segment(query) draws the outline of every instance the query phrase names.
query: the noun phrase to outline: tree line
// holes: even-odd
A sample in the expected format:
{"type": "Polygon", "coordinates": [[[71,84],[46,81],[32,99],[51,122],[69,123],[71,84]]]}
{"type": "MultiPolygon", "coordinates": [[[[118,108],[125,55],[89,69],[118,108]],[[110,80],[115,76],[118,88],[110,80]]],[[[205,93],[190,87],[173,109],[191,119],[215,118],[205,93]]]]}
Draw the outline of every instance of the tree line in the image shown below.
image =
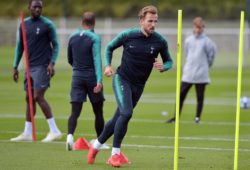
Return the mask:
{"type": "MultiPolygon", "coordinates": [[[[43,0],[44,5],[43,14],[52,17],[79,17],[85,11],[91,11],[95,12],[98,17],[103,17],[124,18],[133,17],[137,16],[139,9],[146,5],[152,4],[158,7],[159,13],[162,18],[171,19],[176,18],[178,9],[182,9],[184,17],[189,17],[191,18],[198,15],[210,19],[239,19],[240,11],[246,9],[246,0],[43,0]]],[[[28,8],[27,8],[29,0],[0,0],[0,17],[16,17],[19,15],[19,11],[22,10],[28,14],[28,8]]]]}

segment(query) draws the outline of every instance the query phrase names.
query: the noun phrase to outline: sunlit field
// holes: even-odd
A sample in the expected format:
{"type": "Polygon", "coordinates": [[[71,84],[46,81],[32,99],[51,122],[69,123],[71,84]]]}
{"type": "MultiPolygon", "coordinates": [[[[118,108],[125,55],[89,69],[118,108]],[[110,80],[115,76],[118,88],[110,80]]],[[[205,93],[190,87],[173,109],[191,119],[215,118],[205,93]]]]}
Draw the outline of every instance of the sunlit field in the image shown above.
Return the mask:
{"type": "MultiPolygon", "coordinates": [[[[48,91],[46,97],[52,107],[53,113],[57,123],[64,135],[62,139],[58,141],[46,144],[40,142],[48,132],[48,126],[40,109],[37,110],[37,114],[35,120],[37,139],[36,143],[30,142],[10,142],[10,138],[17,136],[23,131],[25,118],[25,95],[23,89],[23,78],[24,70],[20,66],[20,79],[17,85],[12,79],[12,64],[14,52],[14,47],[0,47],[0,153],[0,161],[1,169],[47,169],[51,170],[60,169],[91,169],[100,170],[113,168],[106,164],[106,160],[110,157],[111,150],[101,151],[97,156],[95,164],[90,166],[86,161],[86,157],[87,151],[74,151],[70,152],[66,151],[65,146],[67,127],[67,120],[71,110],[69,101],[70,99],[71,68],[67,63],[65,52],[61,52],[56,68],[56,74],[51,83],[51,87],[48,91]]],[[[218,53],[213,67],[210,72],[212,83],[207,86],[203,113],[200,124],[194,123],[195,112],[196,108],[196,98],[194,88],[191,89],[185,102],[180,120],[179,149],[179,169],[188,170],[202,170],[213,169],[218,170],[233,169],[234,155],[234,150],[237,84],[237,53],[233,54],[218,53]]],[[[148,81],[143,95],[139,103],[134,111],[133,116],[129,125],[127,134],[123,142],[122,150],[132,163],[129,165],[123,165],[121,169],[154,170],[173,169],[174,145],[174,134],[175,128],[174,124],[168,124],[164,122],[173,116],[175,107],[176,75],[176,64],[173,69],[164,73],[160,73],[153,71],[148,81]]],[[[250,169],[250,109],[242,109],[240,121],[239,162],[239,170],[245,170],[250,169]]],[[[83,105],[83,110],[78,122],[75,138],[82,137],[90,140],[95,138],[94,124],[93,120],[94,116],[89,101],[83,105]]],[[[112,91],[111,78],[104,77],[104,91],[106,100],[104,105],[105,121],[109,120],[116,108],[116,102],[112,91]]],[[[246,96],[250,97],[250,61],[249,56],[245,55],[242,79],[242,96],[246,96]]],[[[115,67],[119,62],[120,53],[116,52],[114,58],[115,67]]],[[[106,142],[112,147],[112,138],[106,142]]],[[[175,53],[171,52],[175,62],[175,53]]]]}

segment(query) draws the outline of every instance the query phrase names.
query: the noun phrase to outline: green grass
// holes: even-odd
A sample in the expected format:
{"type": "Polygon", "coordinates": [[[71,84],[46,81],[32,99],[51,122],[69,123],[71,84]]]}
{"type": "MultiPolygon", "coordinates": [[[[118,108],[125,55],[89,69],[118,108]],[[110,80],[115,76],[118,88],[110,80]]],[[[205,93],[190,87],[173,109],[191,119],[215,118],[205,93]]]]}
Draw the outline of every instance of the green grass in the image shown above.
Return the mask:
{"type": "MultiPolygon", "coordinates": [[[[41,111],[38,106],[36,118],[37,139],[37,143],[21,142],[10,142],[9,139],[21,133],[24,127],[25,99],[23,88],[23,70],[20,70],[20,82],[17,84],[12,81],[12,62],[14,49],[10,47],[1,47],[0,72],[0,161],[1,169],[96,169],[114,169],[104,163],[110,157],[110,151],[102,151],[97,155],[96,163],[92,166],[87,165],[86,160],[86,151],[65,152],[65,143],[67,128],[67,119],[70,113],[69,94],[71,78],[71,73],[70,68],[67,64],[65,55],[62,53],[58,61],[56,68],[56,74],[51,83],[51,87],[47,93],[46,97],[51,105],[57,123],[64,135],[63,139],[57,142],[48,144],[44,144],[38,141],[44,138],[48,130],[47,124],[41,111]]],[[[215,65],[211,72],[212,84],[207,86],[206,93],[205,104],[201,123],[198,125],[193,122],[195,111],[196,101],[194,89],[193,87],[189,93],[181,115],[180,130],[179,153],[179,169],[198,170],[214,169],[218,170],[233,169],[234,153],[235,118],[236,110],[237,68],[236,59],[225,60],[229,55],[222,54],[218,54],[215,65]]],[[[175,128],[174,124],[165,124],[164,121],[168,119],[173,115],[175,99],[175,92],[176,72],[175,68],[166,73],[160,73],[153,71],[151,76],[148,81],[143,95],[138,105],[134,111],[133,117],[129,125],[128,131],[123,143],[122,149],[126,156],[131,160],[132,164],[123,166],[122,169],[151,170],[173,169],[174,143],[174,132],[175,128]],[[161,115],[161,111],[167,111],[169,115],[165,116],[161,115]]],[[[239,152],[239,170],[245,170],[250,169],[250,136],[249,132],[250,124],[250,114],[249,110],[241,110],[241,118],[239,152]]],[[[75,135],[75,140],[79,137],[84,137],[89,140],[95,138],[95,135],[92,110],[89,102],[84,104],[82,115],[78,122],[78,126],[75,135]]],[[[104,78],[104,90],[106,99],[104,109],[106,121],[112,116],[116,106],[111,86],[111,78],[104,78]]],[[[250,96],[250,88],[249,83],[250,79],[249,64],[249,59],[246,59],[243,71],[242,95],[250,96]]],[[[108,144],[112,145],[112,138],[107,141],[108,144]]]]}

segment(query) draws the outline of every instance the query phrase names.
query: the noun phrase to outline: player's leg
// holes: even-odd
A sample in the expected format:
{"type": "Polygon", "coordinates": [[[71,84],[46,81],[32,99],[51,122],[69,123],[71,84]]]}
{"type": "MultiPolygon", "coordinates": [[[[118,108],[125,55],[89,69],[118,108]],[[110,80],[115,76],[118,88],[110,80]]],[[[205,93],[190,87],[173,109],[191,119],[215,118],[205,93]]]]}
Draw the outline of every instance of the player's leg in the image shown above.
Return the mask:
{"type": "Polygon", "coordinates": [[[115,126],[117,120],[120,115],[120,113],[119,108],[117,108],[115,113],[113,117],[106,123],[102,132],[98,138],[98,141],[102,144],[104,143],[113,135],[115,126]]]}
{"type": "Polygon", "coordinates": [[[116,122],[114,130],[114,135],[112,152],[111,156],[108,161],[108,163],[115,167],[119,167],[121,165],[120,158],[121,149],[121,144],[126,134],[128,126],[128,124],[132,116],[134,107],[136,106],[143,92],[144,86],[135,85],[131,84],[128,82],[121,79],[118,76],[114,78],[117,78],[114,84],[114,90],[116,95],[116,99],[121,113],[116,122]]]}
{"type": "Polygon", "coordinates": [[[71,114],[69,118],[68,119],[68,130],[66,142],[66,150],[69,151],[73,150],[74,138],[73,136],[76,128],[77,126],[77,121],[81,113],[83,103],[81,102],[71,102],[71,114]]]}
{"type": "MultiPolygon", "coordinates": [[[[24,131],[19,135],[17,137],[9,139],[12,141],[31,141],[32,139],[32,127],[30,111],[29,104],[29,98],[27,90],[28,89],[27,86],[27,78],[25,73],[24,84],[24,89],[26,92],[26,98],[25,96],[26,102],[26,119],[24,127],[24,131]]],[[[34,99],[34,95],[33,98],[33,103],[34,115],[36,112],[36,105],[34,99]]],[[[31,76],[31,84],[33,88],[33,81],[31,76]]],[[[34,94],[34,91],[31,93],[34,94]]]]}
{"type": "MultiPolygon", "coordinates": [[[[98,101],[100,102],[92,103],[92,105],[93,111],[95,115],[95,128],[97,136],[98,138],[102,132],[104,128],[105,120],[104,122],[103,109],[103,101],[98,101]]],[[[110,147],[105,143],[104,142],[100,148],[101,149],[109,149],[110,147]]],[[[92,145],[93,143],[96,140],[91,140],[92,145]]]]}
{"type": "Polygon", "coordinates": [[[127,129],[128,123],[132,116],[133,110],[132,91],[131,85],[126,81],[124,81],[117,73],[114,78],[113,85],[113,89],[115,93],[116,99],[119,109],[120,113],[115,124],[114,130],[114,134],[113,147],[116,148],[120,148],[122,140],[124,137],[127,131],[127,129]]]}
{"type": "Polygon", "coordinates": [[[51,108],[47,101],[46,100],[44,96],[46,91],[46,89],[41,89],[37,90],[34,90],[34,98],[35,102],[39,105],[47,120],[48,119],[49,119],[53,117],[52,114],[51,108]]]}
{"type": "Polygon", "coordinates": [[[36,102],[40,107],[47,120],[50,130],[50,131],[46,137],[41,141],[45,142],[49,142],[52,141],[56,139],[60,139],[62,137],[62,133],[60,131],[57,126],[51,110],[51,108],[49,104],[45,98],[45,93],[48,88],[50,85],[50,78],[48,74],[47,73],[47,68],[42,66],[38,67],[35,67],[32,74],[35,76],[32,76],[34,83],[34,99],[36,102]]]}
{"type": "Polygon", "coordinates": [[[114,131],[115,124],[120,114],[119,108],[117,108],[115,113],[113,117],[106,123],[102,132],[98,138],[94,141],[92,145],[91,145],[87,155],[87,160],[88,164],[93,164],[95,162],[95,158],[97,154],[101,148],[104,143],[113,135],[114,131]]]}
{"type": "Polygon", "coordinates": [[[88,164],[92,164],[95,162],[95,158],[102,145],[103,144],[114,134],[114,130],[117,120],[120,116],[120,107],[122,104],[120,101],[124,99],[122,99],[121,90],[121,86],[119,85],[120,81],[118,81],[117,74],[116,74],[113,79],[113,88],[116,95],[118,106],[119,108],[117,108],[113,118],[106,123],[104,128],[102,132],[99,137],[95,140],[93,144],[90,148],[87,156],[87,160],[88,164]],[[115,90],[119,88],[119,92],[118,90],[115,90]]]}
{"type": "Polygon", "coordinates": [[[104,123],[103,110],[103,101],[99,101],[101,102],[91,103],[92,104],[92,108],[95,115],[95,128],[97,136],[97,137],[100,136],[101,133],[104,127],[104,123]]]}
{"type": "MultiPolygon", "coordinates": [[[[30,108],[29,105],[29,97],[27,91],[26,93],[26,98],[25,96],[26,104],[26,121],[31,122],[30,108]]],[[[33,102],[33,111],[35,117],[36,111],[36,103],[34,99],[34,91],[32,91],[33,97],[32,96],[33,102]]]]}
{"type": "Polygon", "coordinates": [[[72,134],[73,135],[75,131],[77,124],[77,120],[80,115],[82,108],[83,103],[81,102],[71,102],[71,114],[68,120],[68,134],[72,134]]]}
{"type": "Polygon", "coordinates": [[[195,122],[198,123],[199,123],[201,116],[203,107],[204,99],[205,90],[206,84],[202,83],[204,84],[197,84],[195,85],[196,89],[197,102],[196,115],[195,122]]]}
{"type": "Polygon", "coordinates": [[[183,107],[183,104],[189,91],[192,86],[192,84],[190,83],[183,82],[181,83],[180,98],[180,115],[183,107]]]}
{"type": "Polygon", "coordinates": [[[77,122],[78,118],[80,115],[82,110],[83,102],[87,101],[86,100],[87,95],[87,91],[85,87],[84,81],[79,77],[75,77],[73,76],[72,78],[70,95],[71,97],[71,113],[68,119],[68,132],[66,142],[66,150],[71,151],[69,150],[73,150],[74,138],[73,136],[76,128],[77,126],[77,122]]]}
{"type": "MultiPolygon", "coordinates": [[[[29,102],[29,97],[27,91],[26,92],[26,119],[24,133],[25,134],[29,136],[33,135],[32,134],[32,127],[31,116],[29,102]]],[[[33,98],[33,111],[35,117],[36,111],[36,103],[34,99],[34,95],[32,98],[33,98]]],[[[34,94],[34,91],[31,93],[34,94]]]]}
{"type": "MultiPolygon", "coordinates": [[[[135,100],[137,101],[133,101],[133,97],[134,93],[132,92],[133,88],[133,85],[128,82],[124,80],[117,74],[116,74],[114,78],[113,85],[113,89],[115,93],[117,103],[118,103],[120,114],[115,124],[114,131],[114,135],[112,153],[110,158],[107,162],[113,166],[117,167],[121,166],[120,159],[119,160],[121,149],[120,151],[121,145],[121,144],[126,134],[128,126],[128,124],[131,118],[133,113],[133,109],[139,99],[141,94],[140,93],[136,99],[135,100]]],[[[135,95],[137,95],[136,92],[135,95]]]]}
{"type": "Polygon", "coordinates": [[[92,107],[95,117],[95,128],[97,136],[97,137],[100,136],[101,133],[104,127],[103,107],[103,103],[105,99],[104,98],[103,92],[102,90],[98,93],[94,93],[94,89],[96,85],[96,79],[94,78],[87,80],[86,87],[87,93],[89,97],[92,107]]]}
{"type": "MultiPolygon", "coordinates": [[[[180,97],[180,105],[179,109],[180,108],[179,112],[181,112],[178,114],[182,114],[181,113],[185,99],[186,99],[187,94],[192,86],[192,84],[190,83],[185,82],[181,82],[180,97]]],[[[174,117],[168,120],[167,123],[174,123],[175,121],[175,115],[174,117]]]]}
{"type": "Polygon", "coordinates": [[[47,120],[47,122],[49,126],[50,131],[46,137],[41,141],[46,142],[50,142],[56,139],[60,139],[62,136],[62,135],[56,124],[55,120],[52,114],[51,108],[44,96],[46,91],[46,89],[42,89],[38,90],[34,90],[34,99],[38,105],[39,105],[47,120]]]}

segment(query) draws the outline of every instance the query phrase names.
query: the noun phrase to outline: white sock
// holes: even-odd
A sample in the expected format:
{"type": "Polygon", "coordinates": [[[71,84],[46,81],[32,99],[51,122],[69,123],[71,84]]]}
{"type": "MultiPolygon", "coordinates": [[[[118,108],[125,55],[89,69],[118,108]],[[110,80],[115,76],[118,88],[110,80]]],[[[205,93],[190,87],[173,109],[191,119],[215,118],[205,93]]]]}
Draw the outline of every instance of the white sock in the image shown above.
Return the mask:
{"type": "Polygon", "coordinates": [[[32,123],[27,121],[25,121],[25,123],[24,134],[29,135],[33,134],[32,133],[32,123]]]}
{"type": "Polygon", "coordinates": [[[112,156],[116,154],[119,155],[120,155],[120,148],[117,148],[113,147],[112,150],[112,156]]]}
{"type": "Polygon", "coordinates": [[[74,143],[74,139],[72,134],[68,134],[67,137],[67,142],[72,143],[74,143]]]}
{"type": "Polygon", "coordinates": [[[47,119],[47,121],[50,129],[50,133],[51,132],[57,133],[60,132],[57,126],[53,117],[49,119],[47,119]]]}
{"type": "Polygon", "coordinates": [[[103,145],[97,140],[99,139],[96,139],[93,144],[92,147],[95,149],[100,150],[100,147],[103,145]]]}

